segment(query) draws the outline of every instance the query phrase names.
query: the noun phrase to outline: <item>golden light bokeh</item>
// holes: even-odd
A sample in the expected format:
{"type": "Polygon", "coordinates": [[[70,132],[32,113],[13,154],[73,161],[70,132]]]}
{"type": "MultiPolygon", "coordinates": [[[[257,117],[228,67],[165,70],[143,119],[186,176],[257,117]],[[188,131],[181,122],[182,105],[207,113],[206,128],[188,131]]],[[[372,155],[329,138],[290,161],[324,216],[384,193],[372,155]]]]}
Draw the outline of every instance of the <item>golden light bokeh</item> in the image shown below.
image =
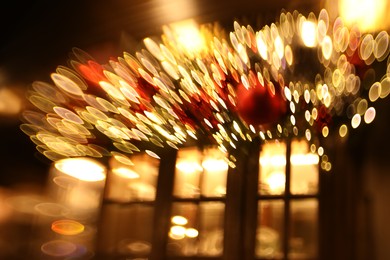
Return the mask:
{"type": "Polygon", "coordinates": [[[176,215],[177,216],[173,216],[171,219],[172,223],[176,225],[185,225],[189,222],[188,221],[185,217],[176,215]]]}
{"type": "Polygon", "coordinates": [[[51,226],[52,231],[61,235],[65,235],[70,236],[79,234],[83,232],[84,230],[84,225],[76,221],[72,220],[65,219],[63,220],[58,220],[53,222],[51,226]]]}
{"type": "Polygon", "coordinates": [[[386,0],[338,0],[338,7],[340,15],[346,22],[350,26],[357,25],[361,31],[365,32],[369,32],[379,30],[387,29],[390,24],[390,20],[388,19],[386,9],[387,11],[390,3],[386,0]]]}
{"type": "MultiPolygon", "coordinates": [[[[335,134],[346,136],[349,130],[372,123],[375,117],[374,103],[390,94],[389,65],[384,76],[377,73],[370,66],[386,63],[389,55],[389,36],[385,29],[368,27],[378,23],[374,20],[359,22],[359,5],[340,0],[340,16],[335,17],[324,8],[317,15],[312,12],[305,16],[297,11],[281,13],[278,20],[257,30],[249,25],[242,25],[237,21],[233,22],[233,30],[226,32],[216,24],[198,24],[195,20],[173,21],[163,27],[161,37],[145,37],[140,46],[134,53],[124,52],[122,57],[113,58],[105,64],[98,64],[90,55],[74,47],[70,68],[59,66],[51,76],[52,83],[34,82],[27,99],[40,111],[28,111],[23,114],[27,122],[20,127],[37,146],[37,150],[53,161],[75,157],[96,157],[111,156],[128,165],[134,164],[127,156],[141,151],[159,160],[161,148],[179,149],[188,142],[197,142],[207,136],[226,154],[257,137],[264,141],[296,137],[301,137],[313,144],[319,135],[326,139],[335,134]],[[248,95],[253,99],[254,107],[250,112],[252,117],[257,119],[271,115],[268,123],[252,123],[239,109],[244,95],[248,95]],[[264,101],[256,100],[256,94],[245,94],[251,90],[262,91],[270,96],[264,101]],[[274,107],[284,108],[280,114],[271,114],[274,107]],[[366,83],[368,76],[374,79],[367,88],[366,83]],[[308,69],[319,70],[304,73],[308,69]],[[369,69],[362,75],[362,69],[369,69]]],[[[228,158],[218,159],[211,164],[224,170],[236,164],[228,158]]],[[[366,14],[372,11],[366,2],[362,0],[360,6],[367,6],[366,14]]],[[[377,7],[386,7],[387,2],[377,0],[377,7]]],[[[326,155],[322,146],[319,156],[326,155]]],[[[202,168],[208,170],[204,161],[202,168]]],[[[378,16],[382,13],[374,10],[378,16]]],[[[248,102],[244,106],[253,105],[248,102]]]]}
{"type": "Polygon", "coordinates": [[[92,182],[100,181],[106,179],[106,172],[105,167],[96,161],[86,158],[72,158],[68,159],[58,160],[54,165],[57,170],[61,172],[83,181],[92,182]]]}

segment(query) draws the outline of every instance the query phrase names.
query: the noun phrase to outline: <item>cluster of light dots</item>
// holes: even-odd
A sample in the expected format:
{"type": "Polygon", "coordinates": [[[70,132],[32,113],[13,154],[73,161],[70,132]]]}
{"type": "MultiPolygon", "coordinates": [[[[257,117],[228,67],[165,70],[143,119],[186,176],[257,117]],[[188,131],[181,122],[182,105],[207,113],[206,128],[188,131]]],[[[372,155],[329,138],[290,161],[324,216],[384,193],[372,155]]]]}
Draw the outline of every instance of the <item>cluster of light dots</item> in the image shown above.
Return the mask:
{"type": "MultiPolygon", "coordinates": [[[[347,136],[349,129],[359,127],[364,121],[367,125],[374,120],[376,113],[373,103],[388,96],[390,92],[390,64],[385,75],[377,81],[373,65],[387,60],[389,52],[389,35],[384,31],[377,33],[362,33],[357,26],[347,27],[340,17],[331,22],[327,11],[323,8],[317,17],[313,12],[306,17],[297,11],[282,13],[277,21],[258,30],[234,22],[232,32],[226,33],[216,25],[192,26],[189,40],[177,26],[163,26],[163,36],[158,39],[148,37],[143,40],[143,47],[133,55],[125,51],[124,56],[109,60],[107,64],[101,65],[85,52],[75,47],[69,67],[60,66],[51,75],[52,83],[34,82],[28,96],[30,101],[41,111],[27,111],[23,114],[27,122],[20,127],[37,146],[37,150],[53,161],[69,157],[87,156],[92,157],[113,156],[124,163],[132,165],[128,155],[142,150],[153,157],[160,158],[155,148],[168,146],[177,149],[189,139],[197,140],[200,134],[210,136],[224,152],[237,148],[242,142],[251,141],[258,135],[263,141],[291,137],[303,137],[313,143],[317,135],[328,136],[336,129],[341,137],[347,136]],[[237,101],[236,85],[242,84],[246,87],[253,86],[257,81],[274,93],[276,88],[281,87],[288,112],[269,128],[248,124],[235,112],[237,101]],[[316,61],[321,69],[314,78],[303,78],[298,64],[310,63],[297,54],[300,50],[317,52],[316,61]],[[339,118],[340,125],[331,124],[335,117],[339,118]],[[104,136],[110,145],[102,145],[104,136]]],[[[330,169],[326,156],[321,162],[324,169],[330,169]]],[[[315,152],[323,157],[322,147],[316,145],[315,152]]],[[[234,157],[228,165],[234,167],[234,157]]]]}
{"type": "Polygon", "coordinates": [[[184,227],[188,224],[188,219],[184,217],[179,215],[176,215],[171,218],[172,225],[169,232],[169,236],[171,239],[178,240],[184,239],[186,237],[190,238],[194,238],[198,237],[199,231],[193,228],[188,228],[184,227]]]}
{"type": "MultiPolygon", "coordinates": [[[[46,198],[31,194],[26,195],[20,195],[9,197],[7,200],[7,204],[11,210],[32,216],[33,216],[33,219],[37,218],[57,219],[50,224],[50,229],[55,235],[55,239],[42,243],[41,248],[41,252],[46,256],[51,258],[54,257],[64,259],[65,257],[74,258],[90,259],[93,252],[86,247],[83,243],[80,243],[90,231],[91,228],[71,218],[71,210],[63,205],[51,202],[47,202],[46,198]],[[79,243],[73,243],[76,239],[79,243]],[[70,242],[69,238],[73,238],[70,242]]],[[[4,213],[8,213],[5,210],[4,213]]]]}

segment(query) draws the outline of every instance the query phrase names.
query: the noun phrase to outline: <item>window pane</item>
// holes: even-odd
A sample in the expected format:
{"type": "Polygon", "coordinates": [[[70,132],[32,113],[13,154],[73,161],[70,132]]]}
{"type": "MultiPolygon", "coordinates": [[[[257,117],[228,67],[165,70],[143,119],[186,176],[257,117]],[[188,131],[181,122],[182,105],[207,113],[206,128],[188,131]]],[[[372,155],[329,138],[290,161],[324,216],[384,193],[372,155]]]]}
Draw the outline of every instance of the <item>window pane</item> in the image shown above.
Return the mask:
{"type": "Polygon", "coordinates": [[[188,148],[179,150],[176,162],[174,189],[173,195],[176,197],[185,198],[198,198],[200,194],[207,197],[218,197],[225,196],[226,192],[226,185],[228,165],[224,158],[225,156],[218,148],[210,147],[201,151],[195,148],[188,148]]]}
{"type": "Polygon", "coordinates": [[[194,203],[175,203],[172,205],[171,220],[171,225],[170,230],[168,236],[169,241],[167,247],[168,255],[176,255],[189,256],[197,254],[197,239],[199,231],[197,230],[199,229],[197,221],[198,211],[198,205],[194,203]],[[187,236],[187,230],[192,230],[193,235],[187,236]]]}
{"type": "Polygon", "coordinates": [[[199,197],[199,187],[200,175],[203,169],[201,165],[201,153],[198,149],[194,148],[186,148],[178,151],[176,163],[174,182],[174,188],[173,195],[177,197],[192,198],[199,197]]]}
{"type": "Polygon", "coordinates": [[[218,197],[226,195],[226,185],[227,177],[228,165],[225,159],[226,155],[216,147],[214,148],[209,148],[204,150],[204,155],[202,163],[203,171],[201,191],[201,195],[208,197],[218,197]]]}
{"type": "Polygon", "coordinates": [[[222,255],[223,251],[223,237],[224,219],[224,215],[225,207],[224,203],[218,202],[204,202],[200,204],[201,213],[200,216],[200,225],[199,232],[200,230],[199,239],[199,255],[212,256],[218,256],[222,255]]]}
{"type": "Polygon", "coordinates": [[[271,142],[265,143],[262,147],[260,155],[259,180],[259,190],[260,194],[265,194],[276,195],[283,194],[285,190],[285,182],[286,176],[285,172],[286,164],[286,144],[277,141],[275,142],[271,142]]]}
{"type": "Polygon", "coordinates": [[[315,199],[306,199],[308,200],[291,201],[290,207],[291,229],[290,233],[289,246],[289,255],[290,259],[305,259],[314,258],[317,256],[318,238],[318,201],[315,199]]]}
{"type": "Polygon", "coordinates": [[[107,179],[106,190],[106,198],[113,200],[122,202],[135,201],[151,201],[155,200],[156,188],[159,166],[159,160],[153,158],[146,154],[131,156],[131,161],[125,161],[122,159],[119,160],[114,157],[110,160],[110,166],[111,170],[107,179]],[[132,163],[135,165],[128,165],[132,163]]]}
{"type": "Polygon", "coordinates": [[[172,211],[171,226],[169,234],[168,249],[168,256],[192,256],[196,255],[211,256],[218,256],[222,255],[223,247],[223,236],[224,204],[219,202],[201,202],[199,205],[195,203],[173,203],[172,211]]]}
{"type": "Polygon", "coordinates": [[[290,188],[292,194],[314,194],[318,192],[318,182],[319,174],[318,165],[319,159],[318,155],[310,152],[308,143],[304,140],[300,141],[293,141],[291,145],[291,181],[290,188]]]}
{"type": "Polygon", "coordinates": [[[283,238],[284,208],[284,202],[281,200],[275,200],[273,201],[260,201],[258,205],[258,217],[256,241],[256,247],[255,249],[256,257],[259,257],[263,259],[279,259],[283,258],[282,245],[283,238]]]}
{"type": "Polygon", "coordinates": [[[146,257],[150,254],[151,248],[151,243],[153,231],[153,217],[154,211],[153,206],[137,204],[131,205],[107,204],[103,207],[99,232],[99,248],[105,255],[118,255],[130,257],[146,257]]]}

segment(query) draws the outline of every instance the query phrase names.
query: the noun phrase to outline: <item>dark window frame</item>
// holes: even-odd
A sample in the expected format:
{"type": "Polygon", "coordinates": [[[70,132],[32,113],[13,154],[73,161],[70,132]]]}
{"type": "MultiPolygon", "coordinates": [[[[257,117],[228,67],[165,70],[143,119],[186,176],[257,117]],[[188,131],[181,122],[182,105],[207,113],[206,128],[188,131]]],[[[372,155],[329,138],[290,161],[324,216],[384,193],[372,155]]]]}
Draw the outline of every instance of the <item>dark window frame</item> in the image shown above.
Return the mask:
{"type": "Polygon", "coordinates": [[[291,200],[312,199],[318,199],[318,258],[320,258],[321,248],[320,240],[321,230],[321,215],[322,209],[321,202],[322,178],[321,170],[319,169],[318,193],[308,195],[290,194],[290,188],[291,168],[290,164],[291,146],[291,140],[286,138],[286,183],[284,195],[263,195],[258,193],[259,169],[259,158],[261,147],[261,140],[257,138],[251,142],[245,143],[231,153],[236,159],[236,167],[227,169],[226,197],[208,197],[200,196],[196,198],[179,198],[173,196],[174,179],[177,150],[173,149],[166,149],[162,150],[156,189],[156,198],[154,202],[146,201],[124,202],[103,201],[108,204],[117,203],[123,206],[137,204],[154,205],[152,248],[149,258],[154,260],[171,259],[214,259],[233,260],[240,259],[245,260],[262,259],[255,257],[255,251],[258,205],[258,201],[284,200],[284,230],[283,251],[284,259],[288,260],[288,243],[290,223],[290,204],[291,200]],[[218,257],[194,256],[177,256],[167,257],[167,246],[172,204],[183,202],[198,203],[216,201],[225,203],[223,255],[218,257]]]}

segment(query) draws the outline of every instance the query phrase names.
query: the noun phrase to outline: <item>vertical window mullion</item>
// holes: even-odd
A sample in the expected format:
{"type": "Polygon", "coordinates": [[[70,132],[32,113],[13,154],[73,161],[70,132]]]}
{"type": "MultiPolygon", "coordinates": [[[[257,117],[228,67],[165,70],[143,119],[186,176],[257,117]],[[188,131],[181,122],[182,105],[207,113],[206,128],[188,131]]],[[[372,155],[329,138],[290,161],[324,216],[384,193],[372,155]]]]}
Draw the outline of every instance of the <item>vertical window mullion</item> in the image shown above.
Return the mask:
{"type": "Polygon", "coordinates": [[[290,203],[291,195],[290,190],[291,168],[291,164],[290,160],[291,156],[291,139],[288,139],[286,145],[286,165],[285,172],[286,176],[285,181],[284,204],[284,234],[283,245],[284,259],[289,259],[288,255],[289,251],[289,247],[290,227],[290,203]]]}
{"type": "Polygon", "coordinates": [[[237,157],[236,168],[228,168],[226,200],[225,208],[224,239],[224,247],[223,260],[233,260],[240,259],[243,253],[243,241],[242,236],[243,232],[242,223],[243,218],[242,214],[243,210],[243,202],[244,178],[246,166],[245,161],[247,151],[245,151],[244,147],[240,147],[241,149],[236,154],[237,157]]]}
{"type": "Polygon", "coordinates": [[[177,151],[172,149],[167,151],[161,159],[157,183],[157,189],[155,205],[155,214],[153,222],[154,230],[152,241],[152,246],[151,257],[150,259],[154,260],[165,259],[166,254],[167,236],[170,226],[170,213],[172,201],[173,185],[176,159],[177,155],[177,151]]]}
{"type": "Polygon", "coordinates": [[[257,227],[258,199],[259,166],[260,146],[260,141],[261,140],[257,139],[252,142],[250,146],[249,155],[246,160],[245,178],[244,201],[243,199],[245,214],[243,220],[243,227],[244,231],[243,244],[245,256],[244,258],[245,260],[254,259],[256,243],[257,227]]]}

